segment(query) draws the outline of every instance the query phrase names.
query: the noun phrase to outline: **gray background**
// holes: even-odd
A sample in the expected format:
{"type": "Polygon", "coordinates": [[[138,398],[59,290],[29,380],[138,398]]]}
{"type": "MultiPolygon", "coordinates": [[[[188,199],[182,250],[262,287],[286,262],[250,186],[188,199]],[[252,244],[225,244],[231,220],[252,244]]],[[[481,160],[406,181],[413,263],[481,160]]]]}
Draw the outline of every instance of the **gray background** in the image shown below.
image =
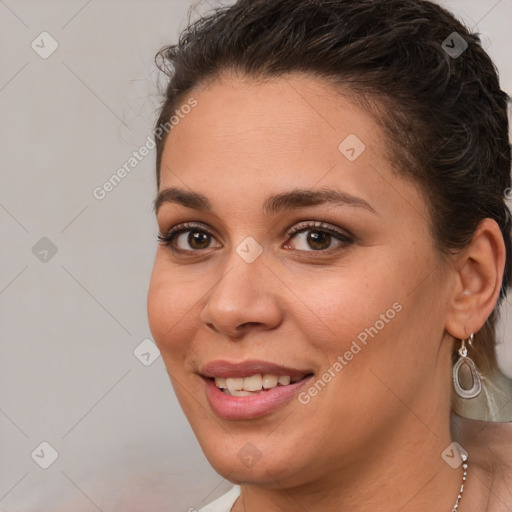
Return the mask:
{"type": "MultiPolygon", "coordinates": [[[[155,191],[153,151],[102,200],[94,199],[93,189],[103,184],[144,143],[151,132],[159,102],[154,54],[162,46],[175,41],[179,30],[185,27],[191,1],[74,0],[70,1],[0,0],[0,87],[1,175],[0,198],[1,255],[0,276],[0,319],[2,327],[0,365],[0,512],[141,510],[182,511],[202,506],[232,486],[210,468],[178,405],[160,356],[147,366],[133,355],[137,345],[151,336],[146,319],[146,296],[156,244],[156,226],[151,207],[155,191]],[[45,60],[30,46],[34,40],[40,53],[52,48],[45,30],[60,46],[45,60]],[[51,460],[51,451],[40,442],[48,442],[59,454],[48,470],[39,466],[51,460]]],[[[511,38],[512,0],[460,0],[442,2],[484,35],[484,44],[497,63],[504,88],[512,94],[511,38]]],[[[499,363],[505,373],[512,377],[512,317],[508,303],[500,327],[499,363]]],[[[210,0],[198,4],[197,13],[221,3],[210,0]]]]}

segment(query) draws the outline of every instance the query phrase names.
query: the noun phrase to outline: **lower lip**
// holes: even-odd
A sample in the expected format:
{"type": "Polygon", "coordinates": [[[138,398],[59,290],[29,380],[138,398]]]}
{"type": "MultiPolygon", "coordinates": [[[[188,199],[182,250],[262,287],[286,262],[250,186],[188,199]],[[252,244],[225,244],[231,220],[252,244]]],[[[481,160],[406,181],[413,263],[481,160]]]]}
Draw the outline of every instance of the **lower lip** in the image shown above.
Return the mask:
{"type": "Polygon", "coordinates": [[[206,396],[209,403],[214,412],[219,416],[225,419],[231,420],[254,419],[268,414],[274,411],[291,400],[307,382],[311,380],[314,376],[309,376],[297,382],[284,386],[278,386],[267,391],[247,396],[238,397],[229,395],[221,391],[211,379],[203,378],[206,385],[206,396]]]}

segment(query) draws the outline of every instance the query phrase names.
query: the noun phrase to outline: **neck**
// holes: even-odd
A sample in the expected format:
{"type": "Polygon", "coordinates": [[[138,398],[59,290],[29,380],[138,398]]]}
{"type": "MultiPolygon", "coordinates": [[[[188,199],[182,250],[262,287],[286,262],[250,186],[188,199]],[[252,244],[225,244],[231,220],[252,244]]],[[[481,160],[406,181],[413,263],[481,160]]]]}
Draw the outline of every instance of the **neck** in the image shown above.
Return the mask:
{"type": "MultiPolygon", "coordinates": [[[[328,468],[314,481],[299,485],[290,485],[284,480],[275,479],[276,485],[271,488],[251,485],[241,485],[241,497],[236,502],[233,512],[258,512],[264,510],[268,512],[303,509],[309,512],[347,511],[360,512],[401,510],[399,512],[430,512],[434,510],[441,512],[451,512],[460,490],[463,472],[462,467],[452,469],[440,455],[452,443],[449,417],[442,421],[422,420],[407,410],[399,428],[395,424],[381,437],[366,447],[364,456],[358,455],[358,462],[328,468]]],[[[465,510],[461,500],[459,510],[465,510]]]]}

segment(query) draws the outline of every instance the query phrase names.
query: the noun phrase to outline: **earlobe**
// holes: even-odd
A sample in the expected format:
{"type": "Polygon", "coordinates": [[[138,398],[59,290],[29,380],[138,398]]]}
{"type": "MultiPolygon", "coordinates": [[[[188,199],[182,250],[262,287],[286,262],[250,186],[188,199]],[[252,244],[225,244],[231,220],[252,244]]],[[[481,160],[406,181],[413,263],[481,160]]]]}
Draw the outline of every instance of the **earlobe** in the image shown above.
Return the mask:
{"type": "Polygon", "coordinates": [[[460,339],[467,338],[470,333],[479,331],[492,312],[498,299],[503,277],[506,253],[503,237],[497,222],[487,217],[480,222],[469,245],[457,255],[456,268],[457,275],[451,301],[451,307],[448,315],[446,329],[453,336],[460,339]]]}

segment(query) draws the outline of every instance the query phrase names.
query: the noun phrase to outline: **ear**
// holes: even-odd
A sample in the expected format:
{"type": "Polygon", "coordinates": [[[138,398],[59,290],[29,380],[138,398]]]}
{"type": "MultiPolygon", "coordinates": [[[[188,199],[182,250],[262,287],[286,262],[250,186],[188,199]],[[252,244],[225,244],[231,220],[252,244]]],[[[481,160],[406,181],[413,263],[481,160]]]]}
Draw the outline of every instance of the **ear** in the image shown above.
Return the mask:
{"type": "Polygon", "coordinates": [[[485,218],[478,225],[471,242],[464,250],[457,254],[454,264],[455,277],[454,284],[449,303],[449,309],[447,318],[446,329],[453,337],[460,339],[465,339],[482,327],[494,308],[498,299],[503,277],[506,258],[506,249],[501,231],[497,223],[493,219],[485,218]]]}

